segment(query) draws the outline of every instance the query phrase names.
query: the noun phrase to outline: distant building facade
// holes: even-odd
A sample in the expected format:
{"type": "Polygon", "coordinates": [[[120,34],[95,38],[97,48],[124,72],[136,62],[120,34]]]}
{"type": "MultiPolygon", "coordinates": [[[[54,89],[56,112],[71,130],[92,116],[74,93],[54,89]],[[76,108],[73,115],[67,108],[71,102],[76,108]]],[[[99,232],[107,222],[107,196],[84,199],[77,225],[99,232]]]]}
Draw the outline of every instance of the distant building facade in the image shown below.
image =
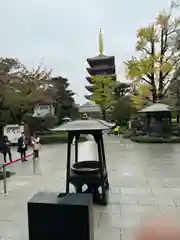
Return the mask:
{"type": "Polygon", "coordinates": [[[95,119],[100,119],[101,117],[101,112],[99,106],[96,105],[90,102],[88,102],[84,104],[79,106],[79,108],[78,106],[79,110],[80,118],[81,118],[85,115],[83,114],[87,114],[90,118],[95,119]]]}
{"type": "Polygon", "coordinates": [[[53,105],[51,104],[36,104],[34,108],[33,118],[34,117],[43,117],[50,114],[54,116],[55,110],[53,105]]]}
{"type": "MultiPolygon", "coordinates": [[[[100,108],[98,105],[94,104],[93,103],[89,101],[89,102],[84,103],[86,104],[80,105],[78,107],[81,120],[83,118],[84,114],[86,114],[90,117],[88,118],[97,119],[102,119],[102,116],[100,108]]],[[[111,121],[112,112],[110,108],[108,111],[107,109],[107,120],[111,121]]]]}
{"type": "Polygon", "coordinates": [[[33,117],[45,117],[47,115],[53,115],[54,117],[55,113],[55,106],[53,101],[51,97],[47,96],[46,95],[46,94],[40,98],[36,101],[36,103],[34,107],[33,117]]]}

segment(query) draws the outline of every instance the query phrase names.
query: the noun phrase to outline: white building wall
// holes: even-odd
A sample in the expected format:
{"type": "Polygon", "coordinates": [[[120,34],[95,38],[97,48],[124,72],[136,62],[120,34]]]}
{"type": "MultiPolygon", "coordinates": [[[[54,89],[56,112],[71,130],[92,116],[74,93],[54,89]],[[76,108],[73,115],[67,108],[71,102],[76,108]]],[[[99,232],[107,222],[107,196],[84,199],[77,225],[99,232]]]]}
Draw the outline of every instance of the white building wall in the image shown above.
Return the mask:
{"type": "Polygon", "coordinates": [[[53,106],[51,105],[36,105],[34,108],[34,112],[33,116],[36,117],[42,117],[48,114],[52,114],[53,115],[55,114],[55,110],[53,106]]]}

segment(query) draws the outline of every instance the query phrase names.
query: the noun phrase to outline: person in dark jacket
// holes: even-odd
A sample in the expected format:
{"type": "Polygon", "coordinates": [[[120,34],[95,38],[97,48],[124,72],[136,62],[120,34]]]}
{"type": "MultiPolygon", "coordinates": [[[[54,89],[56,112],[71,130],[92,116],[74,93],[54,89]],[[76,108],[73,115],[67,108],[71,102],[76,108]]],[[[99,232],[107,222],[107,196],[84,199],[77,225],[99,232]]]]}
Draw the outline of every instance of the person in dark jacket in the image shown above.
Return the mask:
{"type": "Polygon", "coordinates": [[[24,162],[22,161],[27,161],[26,157],[26,153],[28,146],[28,140],[23,131],[21,134],[21,136],[18,140],[18,150],[16,150],[20,153],[21,157],[21,161],[24,162]]]}
{"type": "Polygon", "coordinates": [[[12,156],[10,146],[10,142],[7,136],[3,136],[3,139],[1,143],[0,150],[4,157],[4,161],[6,164],[7,160],[6,158],[8,153],[9,157],[9,161],[12,162],[12,156]]]}

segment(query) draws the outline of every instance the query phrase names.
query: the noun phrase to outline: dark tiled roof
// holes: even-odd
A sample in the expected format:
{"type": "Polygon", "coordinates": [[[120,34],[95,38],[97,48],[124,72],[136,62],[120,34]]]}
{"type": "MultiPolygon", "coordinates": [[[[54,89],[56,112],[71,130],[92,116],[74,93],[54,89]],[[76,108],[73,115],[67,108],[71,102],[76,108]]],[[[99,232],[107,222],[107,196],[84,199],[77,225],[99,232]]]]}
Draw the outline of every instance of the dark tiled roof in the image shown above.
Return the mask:
{"type": "Polygon", "coordinates": [[[172,107],[171,107],[168,105],[161,103],[155,103],[151,105],[147,107],[146,107],[139,111],[139,112],[143,113],[154,112],[171,112],[173,110],[172,107]]]}

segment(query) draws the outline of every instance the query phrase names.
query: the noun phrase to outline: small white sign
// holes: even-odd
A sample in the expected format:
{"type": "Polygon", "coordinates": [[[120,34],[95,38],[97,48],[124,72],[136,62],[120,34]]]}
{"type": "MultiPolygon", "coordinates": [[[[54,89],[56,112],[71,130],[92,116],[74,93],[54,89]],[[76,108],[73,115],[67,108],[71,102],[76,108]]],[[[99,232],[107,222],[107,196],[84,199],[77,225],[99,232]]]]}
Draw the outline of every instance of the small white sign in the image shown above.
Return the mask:
{"type": "Polygon", "coordinates": [[[14,144],[17,144],[18,140],[21,135],[22,132],[24,132],[24,125],[20,125],[16,124],[18,125],[8,125],[4,126],[4,132],[3,132],[5,136],[7,136],[10,142],[14,144]]]}

